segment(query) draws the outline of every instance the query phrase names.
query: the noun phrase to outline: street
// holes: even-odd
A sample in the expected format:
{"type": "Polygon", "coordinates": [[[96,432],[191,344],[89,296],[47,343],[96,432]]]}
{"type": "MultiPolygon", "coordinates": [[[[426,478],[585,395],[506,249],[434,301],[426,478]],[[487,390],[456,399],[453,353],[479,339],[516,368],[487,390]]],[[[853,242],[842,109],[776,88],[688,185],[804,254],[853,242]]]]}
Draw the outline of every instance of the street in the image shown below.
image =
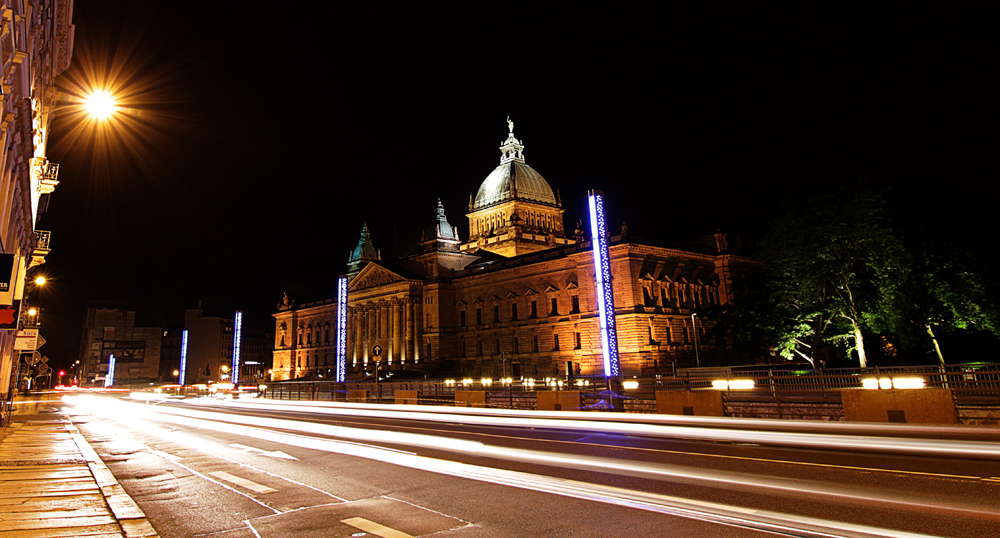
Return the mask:
{"type": "Polygon", "coordinates": [[[612,422],[613,416],[593,414],[589,421],[485,410],[396,406],[355,406],[250,400],[235,403],[210,400],[132,402],[109,397],[69,397],[66,412],[163,537],[217,534],[225,537],[310,536],[752,536],[773,535],[804,536],[993,536],[1000,525],[1000,470],[995,443],[761,432],[713,427],[699,428],[612,422]]]}

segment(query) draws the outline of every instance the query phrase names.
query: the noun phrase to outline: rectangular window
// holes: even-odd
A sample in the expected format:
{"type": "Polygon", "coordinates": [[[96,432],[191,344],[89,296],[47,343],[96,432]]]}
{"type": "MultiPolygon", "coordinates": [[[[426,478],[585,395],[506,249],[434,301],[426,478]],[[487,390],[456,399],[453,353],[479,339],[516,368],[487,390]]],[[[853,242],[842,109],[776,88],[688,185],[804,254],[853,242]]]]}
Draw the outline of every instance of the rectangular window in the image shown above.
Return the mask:
{"type": "Polygon", "coordinates": [[[476,312],[476,321],[477,325],[482,325],[483,321],[482,314],[482,309],[477,307],[476,312]]]}
{"type": "Polygon", "coordinates": [[[482,356],[482,342],[481,340],[477,340],[476,351],[478,356],[482,356]]]}
{"type": "Polygon", "coordinates": [[[495,353],[499,354],[501,352],[500,345],[500,341],[498,337],[496,337],[495,340],[495,353]]]}
{"type": "Polygon", "coordinates": [[[499,305],[494,305],[493,308],[493,319],[494,323],[499,323],[500,321],[500,316],[499,311],[500,313],[499,305]]]}
{"type": "Polygon", "coordinates": [[[580,312],[580,307],[579,296],[575,295],[573,296],[572,297],[572,308],[571,313],[574,314],[579,314],[580,312]]]}
{"type": "Polygon", "coordinates": [[[554,335],[554,343],[553,350],[558,350],[560,349],[559,342],[559,335],[554,335]]]}
{"type": "Polygon", "coordinates": [[[537,318],[537,301],[533,300],[532,300],[530,304],[530,318],[537,318]]]}
{"type": "Polygon", "coordinates": [[[551,301],[551,310],[549,315],[552,316],[558,315],[558,303],[556,298],[553,298],[549,301],[551,301]]]}
{"type": "Polygon", "coordinates": [[[465,325],[466,327],[466,311],[462,310],[461,312],[460,310],[460,326],[464,327],[465,325]]]}
{"type": "Polygon", "coordinates": [[[518,318],[518,311],[517,304],[515,304],[517,303],[511,304],[511,320],[516,321],[518,318]]]}
{"type": "Polygon", "coordinates": [[[534,336],[533,337],[533,344],[532,351],[534,352],[538,352],[539,350],[539,343],[538,336],[536,335],[534,336]]]}
{"type": "Polygon", "coordinates": [[[581,349],[581,337],[580,332],[576,332],[575,335],[574,349],[581,349]]]}
{"type": "Polygon", "coordinates": [[[514,337],[513,344],[513,352],[518,354],[519,350],[519,339],[518,337],[514,337]]]}

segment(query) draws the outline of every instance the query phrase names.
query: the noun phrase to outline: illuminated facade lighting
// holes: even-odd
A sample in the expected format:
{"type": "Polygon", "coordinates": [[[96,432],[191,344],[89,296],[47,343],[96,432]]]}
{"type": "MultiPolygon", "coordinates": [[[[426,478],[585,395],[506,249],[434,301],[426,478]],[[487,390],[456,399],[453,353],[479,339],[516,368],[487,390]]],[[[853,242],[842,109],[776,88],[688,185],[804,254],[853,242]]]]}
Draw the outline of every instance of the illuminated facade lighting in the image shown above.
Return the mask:
{"type": "Polygon", "coordinates": [[[242,323],[242,311],[236,311],[235,319],[234,340],[232,366],[231,380],[234,385],[239,385],[240,361],[241,331],[242,323]]]}
{"type": "Polygon", "coordinates": [[[115,357],[112,353],[109,357],[109,367],[108,372],[105,379],[104,387],[109,388],[113,385],[115,366],[115,357]]]}
{"type": "Polygon", "coordinates": [[[712,386],[714,390],[747,390],[755,388],[755,381],[751,379],[735,379],[733,380],[712,380],[712,386]]]}
{"type": "Polygon", "coordinates": [[[610,257],[608,248],[603,199],[603,192],[595,190],[588,191],[594,263],[596,278],[604,372],[606,377],[617,377],[619,373],[619,360],[611,279],[610,257]]]}
{"type": "Polygon", "coordinates": [[[338,280],[337,330],[336,339],[337,343],[336,356],[336,366],[335,381],[341,383],[346,381],[346,351],[347,329],[347,276],[341,276],[338,280]]]}
{"type": "Polygon", "coordinates": [[[182,333],[180,368],[178,383],[182,387],[185,383],[185,377],[187,358],[188,330],[184,329],[182,333]]]}

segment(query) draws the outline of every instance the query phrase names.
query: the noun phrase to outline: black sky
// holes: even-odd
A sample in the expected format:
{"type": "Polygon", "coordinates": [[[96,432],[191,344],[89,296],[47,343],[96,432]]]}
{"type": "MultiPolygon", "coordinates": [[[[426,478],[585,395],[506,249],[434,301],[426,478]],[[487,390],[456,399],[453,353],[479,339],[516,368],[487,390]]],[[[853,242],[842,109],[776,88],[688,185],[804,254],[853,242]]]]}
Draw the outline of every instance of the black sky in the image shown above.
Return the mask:
{"type": "Polygon", "coordinates": [[[909,5],[861,11],[753,9],[592,11],[539,9],[505,4],[432,10],[421,4],[401,9],[383,5],[369,12],[268,2],[214,2],[186,8],[161,0],[119,2],[75,1],[76,45],[68,82],[119,72],[133,108],[118,143],[96,144],[63,135],[72,127],[56,119],[48,156],[61,164],[60,184],[39,227],[53,231],[53,250],[45,267],[54,284],[41,295],[52,359],[74,359],[87,301],[128,300],[146,314],[181,313],[201,299],[210,314],[227,315],[241,307],[263,325],[282,292],[313,300],[329,292],[365,222],[384,258],[403,253],[416,242],[439,197],[465,239],[467,199],[495,166],[510,115],[528,163],[561,192],[567,229],[584,216],[586,189],[604,189],[612,222],[627,221],[633,233],[680,240],[722,230],[758,236],[789,194],[826,182],[865,179],[880,185],[949,190],[971,212],[996,208],[979,190],[997,180],[995,101],[996,40],[980,14],[915,10],[909,5]]]}

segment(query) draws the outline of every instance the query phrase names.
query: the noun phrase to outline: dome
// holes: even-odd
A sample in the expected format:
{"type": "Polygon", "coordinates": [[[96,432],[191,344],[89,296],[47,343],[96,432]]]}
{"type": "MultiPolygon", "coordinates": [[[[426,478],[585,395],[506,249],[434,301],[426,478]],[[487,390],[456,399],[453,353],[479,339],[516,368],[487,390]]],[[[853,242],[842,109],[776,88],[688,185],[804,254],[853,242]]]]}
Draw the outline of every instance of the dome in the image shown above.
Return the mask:
{"type": "Polygon", "coordinates": [[[492,205],[510,200],[523,200],[556,207],[560,205],[549,184],[538,172],[524,163],[523,152],[524,145],[513,136],[513,122],[508,119],[510,134],[500,147],[502,156],[500,164],[482,183],[474,199],[470,210],[475,211],[492,205]]]}
{"type": "Polygon", "coordinates": [[[513,199],[529,201],[554,206],[558,206],[556,198],[549,184],[537,171],[522,162],[511,161],[497,167],[482,183],[474,200],[472,211],[478,210],[491,205],[513,199]]]}

